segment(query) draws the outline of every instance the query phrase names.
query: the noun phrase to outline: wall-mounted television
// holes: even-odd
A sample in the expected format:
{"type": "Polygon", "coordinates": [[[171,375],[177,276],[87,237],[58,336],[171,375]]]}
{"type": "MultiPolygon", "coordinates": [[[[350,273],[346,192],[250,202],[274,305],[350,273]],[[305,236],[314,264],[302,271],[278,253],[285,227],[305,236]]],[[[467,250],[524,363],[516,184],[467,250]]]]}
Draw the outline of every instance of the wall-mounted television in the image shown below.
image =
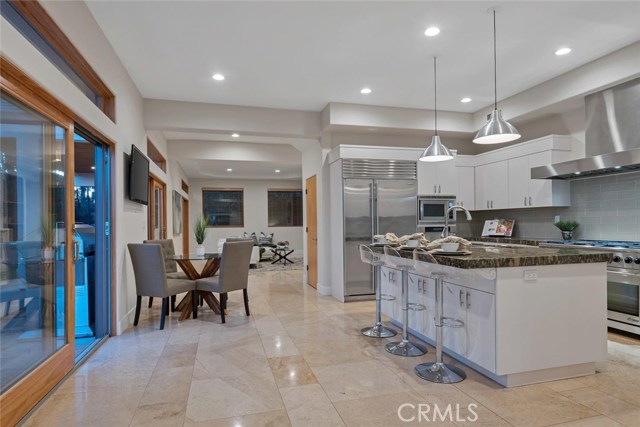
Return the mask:
{"type": "Polygon", "coordinates": [[[136,146],[132,144],[130,159],[129,182],[129,200],[146,205],[148,205],[149,185],[149,160],[136,146]]]}

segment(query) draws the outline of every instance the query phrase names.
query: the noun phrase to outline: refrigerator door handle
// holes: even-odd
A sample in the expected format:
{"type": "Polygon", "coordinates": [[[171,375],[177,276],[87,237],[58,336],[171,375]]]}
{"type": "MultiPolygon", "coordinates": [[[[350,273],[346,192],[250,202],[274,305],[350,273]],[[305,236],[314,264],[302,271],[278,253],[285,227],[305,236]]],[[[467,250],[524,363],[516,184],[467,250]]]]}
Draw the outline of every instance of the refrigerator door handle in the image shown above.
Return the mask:
{"type": "Polygon", "coordinates": [[[375,224],[373,219],[375,218],[375,207],[374,184],[370,182],[369,187],[369,209],[372,221],[371,222],[371,233],[372,239],[376,234],[377,228],[375,224]]]}

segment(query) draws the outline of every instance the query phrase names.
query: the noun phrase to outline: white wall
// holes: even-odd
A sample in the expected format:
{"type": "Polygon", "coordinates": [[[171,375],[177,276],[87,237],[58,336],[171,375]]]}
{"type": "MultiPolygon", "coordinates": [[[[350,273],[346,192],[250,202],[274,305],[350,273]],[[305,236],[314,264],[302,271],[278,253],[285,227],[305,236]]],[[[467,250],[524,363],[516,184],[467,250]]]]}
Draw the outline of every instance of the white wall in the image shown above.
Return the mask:
{"type": "Polygon", "coordinates": [[[261,231],[267,234],[274,233],[274,242],[283,241],[290,241],[290,248],[297,250],[297,255],[302,256],[304,227],[268,227],[267,194],[268,189],[301,189],[300,180],[275,180],[271,181],[261,180],[218,180],[192,180],[190,184],[190,222],[188,226],[191,247],[195,248],[196,243],[191,230],[196,217],[202,213],[202,188],[242,188],[244,192],[244,227],[218,227],[208,228],[206,239],[204,243],[206,251],[215,252],[217,248],[217,242],[219,238],[223,238],[242,235],[243,232],[254,233],[259,236],[261,231]]]}

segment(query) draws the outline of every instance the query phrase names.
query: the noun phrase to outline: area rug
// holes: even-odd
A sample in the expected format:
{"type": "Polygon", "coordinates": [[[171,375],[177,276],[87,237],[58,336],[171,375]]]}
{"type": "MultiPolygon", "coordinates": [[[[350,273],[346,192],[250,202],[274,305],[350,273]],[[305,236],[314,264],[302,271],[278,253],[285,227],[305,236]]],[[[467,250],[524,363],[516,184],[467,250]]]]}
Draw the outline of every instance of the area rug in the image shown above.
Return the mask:
{"type": "Polygon", "coordinates": [[[271,260],[260,261],[256,267],[251,267],[250,272],[261,272],[274,271],[295,270],[299,270],[304,268],[303,257],[298,257],[288,256],[293,262],[293,264],[287,262],[285,266],[281,261],[273,265],[271,260]]]}

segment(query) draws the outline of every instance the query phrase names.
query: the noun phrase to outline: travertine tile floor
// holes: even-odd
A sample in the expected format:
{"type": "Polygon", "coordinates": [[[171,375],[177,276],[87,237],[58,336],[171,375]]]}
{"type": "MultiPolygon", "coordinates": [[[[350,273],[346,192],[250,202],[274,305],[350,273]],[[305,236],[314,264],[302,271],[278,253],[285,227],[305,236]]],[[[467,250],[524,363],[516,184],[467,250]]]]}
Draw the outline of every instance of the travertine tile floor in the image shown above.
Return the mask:
{"type": "MultiPolygon", "coordinates": [[[[572,426],[577,427],[640,426],[640,340],[610,335],[609,362],[594,376],[509,389],[505,389],[467,368],[468,379],[456,385],[438,385],[423,381],[412,374],[416,363],[434,360],[434,351],[420,358],[402,358],[386,353],[383,347],[387,340],[368,339],[360,335],[359,329],[372,323],[374,306],[372,302],[342,304],[329,297],[318,296],[314,290],[302,285],[302,271],[252,273],[249,290],[252,317],[244,317],[240,291],[229,296],[229,315],[225,325],[207,309],[201,309],[198,320],[177,321],[175,313],[164,331],[158,331],[159,308],[144,309],[141,324],[108,341],[52,394],[26,422],[25,426],[145,426],[226,427],[403,426],[410,425],[453,426],[572,426]],[[453,416],[443,421],[402,422],[397,415],[399,406],[406,403],[436,405],[443,411],[452,403],[453,416]],[[477,404],[477,421],[469,422],[467,404],[477,404]],[[456,404],[462,408],[456,421],[456,404]]],[[[402,413],[405,418],[419,415],[406,406],[402,413]]]]}

